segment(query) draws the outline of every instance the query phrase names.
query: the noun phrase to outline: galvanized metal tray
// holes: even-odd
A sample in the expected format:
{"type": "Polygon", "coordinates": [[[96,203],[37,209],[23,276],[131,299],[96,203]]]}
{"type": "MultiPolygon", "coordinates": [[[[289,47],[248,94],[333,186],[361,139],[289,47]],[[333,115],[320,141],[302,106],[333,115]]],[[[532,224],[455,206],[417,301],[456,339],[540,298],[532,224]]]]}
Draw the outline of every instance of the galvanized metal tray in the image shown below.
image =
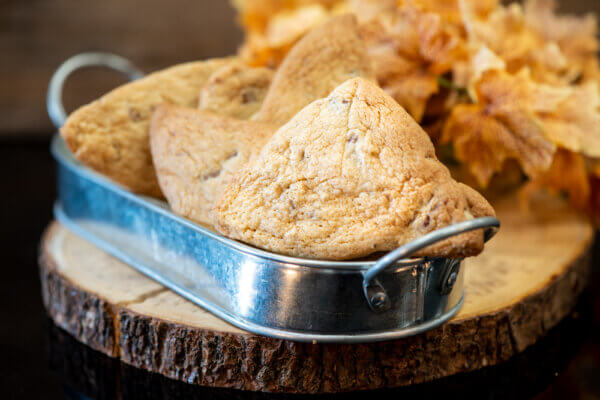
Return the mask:
{"type": "MultiPolygon", "coordinates": [[[[172,213],[165,202],[134,194],[78,163],[57,134],[52,143],[52,152],[57,161],[58,198],[54,210],[55,217],[69,229],[148,276],[235,326],[257,334],[296,341],[349,343],[388,340],[412,335],[434,328],[451,318],[462,305],[464,293],[461,260],[442,258],[409,258],[411,254],[429,245],[455,235],[477,229],[485,229],[486,242],[499,228],[499,220],[491,217],[474,219],[440,229],[424,236],[376,260],[340,261],[326,261],[288,257],[261,250],[227,238],[172,213]]],[[[64,121],[64,111],[60,102],[62,83],[71,71],[85,65],[113,66],[103,54],[78,55],[78,62],[68,61],[56,72],[48,96],[49,110],[58,126],[64,121]]],[[[130,65],[121,63],[121,69],[126,73],[130,65]]]]}

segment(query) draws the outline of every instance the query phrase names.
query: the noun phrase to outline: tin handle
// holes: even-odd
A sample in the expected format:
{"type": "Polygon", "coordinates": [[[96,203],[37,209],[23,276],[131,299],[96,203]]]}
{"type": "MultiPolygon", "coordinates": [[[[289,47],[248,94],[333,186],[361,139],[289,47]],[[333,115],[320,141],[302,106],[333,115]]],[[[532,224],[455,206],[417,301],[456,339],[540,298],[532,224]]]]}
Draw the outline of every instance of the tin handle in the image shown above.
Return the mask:
{"type": "Polygon", "coordinates": [[[378,312],[383,311],[391,307],[389,298],[377,280],[376,277],[387,269],[395,264],[399,260],[408,258],[418,251],[431,245],[454,236],[478,229],[485,229],[484,238],[486,242],[494,236],[500,227],[500,221],[494,217],[482,217],[458,223],[433,231],[390,252],[378,260],[376,264],[364,273],[363,282],[363,291],[369,305],[373,311],[378,312]]]}
{"type": "Polygon", "coordinates": [[[106,67],[121,72],[131,80],[142,78],[144,74],[128,60],[120,56],[114,54],[101,52],[87,52],[78,54],[64,61],[54,73],[50,81],[47,93],[47,110],[50,118],[56,128],[62,127],[67,117],[62,101],[63,85],[67,78],[75,71],[82,68],[95,66],[106,67]]]}

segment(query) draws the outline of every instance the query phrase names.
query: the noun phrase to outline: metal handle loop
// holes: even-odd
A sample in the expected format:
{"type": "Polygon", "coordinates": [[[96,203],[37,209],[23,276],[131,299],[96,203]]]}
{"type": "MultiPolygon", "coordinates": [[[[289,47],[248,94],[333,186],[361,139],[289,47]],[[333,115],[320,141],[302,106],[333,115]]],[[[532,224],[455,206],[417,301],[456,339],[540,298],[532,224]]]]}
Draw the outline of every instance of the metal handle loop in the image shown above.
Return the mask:
{"type": "Polygon", "coordinates": [[[494,236],[500,227],[500,221],[494,217],[482,217],[450,225],[429,233],[390,252],[378,260],[376,264],[364,273],[363,284],[363,290],[369,304],[374,311],[378,311],[387,308],[389,302],[387,296],[380,286],[376,281],[376,277],[390,267],[400,260],[408,258],[418,251],[431,245],[454,236],[478,229],[485,229],[484,238],[486,242],[494,236]]]}
{"type": "Polygon", "coordinates": [[[145,75],[128,60],[120,56],[114,54],[101,52],[88,52],[78,54],[64,61],[55,72],[51,78],[47,94],[47,110],[50,118],[56,128],[60,128],[66,120],[67,116],[62,101],[62,94],[64,82],[76,70],[86,67],[99,66],[113,69],[123,73],[131,80],[137,80],[145,75]]]}

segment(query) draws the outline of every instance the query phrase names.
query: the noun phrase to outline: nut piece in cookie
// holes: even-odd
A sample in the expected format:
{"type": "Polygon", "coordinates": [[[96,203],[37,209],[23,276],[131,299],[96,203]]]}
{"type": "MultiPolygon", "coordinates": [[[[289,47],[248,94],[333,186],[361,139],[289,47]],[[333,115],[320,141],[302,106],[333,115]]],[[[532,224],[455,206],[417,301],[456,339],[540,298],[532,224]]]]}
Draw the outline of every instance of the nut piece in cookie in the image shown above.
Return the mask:
{"type": "MultiPolygon", "coordinates": [[[[400,105],[374,84],[361,78],[355,78],[339,86],[328,97],[311,103],[274,134],[255,158],[233,178],[215,207],[215,226],[224,235],[282,254],[321,259],[349,259],[365,256],[373,252],[392,250],[427,233],[447,225],[476,217],[494,215],[493,209],[485,199],[472,189],[453,180],[447,168],[436,158],[433,146],[428,136],[400,105]]],[[[420,255],[462,257],[478,254],[483,248],[483,233],[478,231],[452,238],[424,250],[420,255]]]]}
{"type": "Polygon", "coordinates": [[[148,133],[151,115],[156,106],[165,102],[192,107],[197,106],[199,92],[213,72],[230,61],[226,59],[187,63],[166,69],[115,89],[94,102],[80,108],[70,116],[60,131],[67,145],[79,161],[137,193],[158,197],[162,197],[155,174],[150,153],[148,133]]]}
{"type": "Polygon", "coordinates": [[[260,109],[253,119],[274,124],[280,126],[285,123],[304,107],[313,101],[327,96],[333,89],[347,80],[354,77],[362,77],[368,79],[375,79],[364,42],[360,35],[356,18],[348,14],[339,16],[333,17],[307,34],[293,47],[276,72],[272,84],[260,109]]]}
{"type": "Polygon", "coordinates": [[[253,150],[261,145],[276,130],[269,125],[257,122],[240,120],[194,109],[167,105],[162,105],[157,108],[153,116],[150,129],[150,146],[160,186],[172,209],[179,214],[205,225],[212,225],[212,219],[210,213],[216,199],[222,192],[234,173],[247,163],[253,150]]]}
{"type": "Polygon", "coordinates": [[[258,111],[270,85],[274,73],[272,69],[261,67],[250,67],[239,61],[224,66],[214,72],[200,93],[199,108],[240,119],[248,119],[258,111]]]}

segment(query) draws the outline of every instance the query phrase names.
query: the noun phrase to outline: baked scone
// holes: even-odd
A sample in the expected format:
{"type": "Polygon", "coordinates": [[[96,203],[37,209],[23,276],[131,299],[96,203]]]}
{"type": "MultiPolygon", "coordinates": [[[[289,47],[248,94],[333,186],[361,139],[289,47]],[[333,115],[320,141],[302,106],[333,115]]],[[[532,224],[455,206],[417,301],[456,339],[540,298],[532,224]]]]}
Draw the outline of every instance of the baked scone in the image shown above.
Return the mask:
{"type": "Polygon", "coordinates": [[[273,77],[274,71],[268,68],[260,67],[251,67],[240,61],[236,61],[222,67],[214,72],[200,93],[199,108],[240,119],[248,119],[258,111],[264,99],[273,77]]]}
{"type": "Polygon", "coordinates": [[[186,63],[163,70],[117,88],[93,102],[80,108],[70,116],[60,131],[67,145],[79,161],[137,193],[158,197],[162,197],[152,163],[149,146],[148,130],[152,112],[157,105],[166,102],[183,106],[196,107],[200,90],[215,71],[232,60],[230,59],[216,59],[207,61],[186,63]]]}
{"type": "Polygon", "coordinates": [[[366,47],[360,35],[356,18],[349,13],[331,18],[321,25],[313,29],[292,48],[276,72],[270,87],[260,109],[253,119],[281,126],[289,120],[304,107],[313,101],[325,97],[335,88],[347,80],[354,77],[362,77],[368,79],[375,79],[366,47]]]}
{"type": "Polygon", "coordinates": [[[274,133],[275,129],[264,123],[240,120],[206,111],[168,105],[160,105],[154,113],[150,128],[150,146],[160,187],[174,212],[205,225],[212,225],[211,211],[215,200],[222,192],[234,173],[247,163],[254,149],[260,149],[262,144],[274,133]]]}
{"type": "MultiPolygon", "coordinates": [[[[321,259],[350,259],[365,256],[373,252],[392,250],[429,232],[450,224],[482,216],[491,216],[495,214],[489,203],[474,190],[453,180],[447,168],[436,158],[433,146],[428,136],[400,105],[375,84],[356,77],[339,86],[326,98],[313,102],[277,131],[245,168],[238,172],[217,202],[214,210],[216,227],[222,234],[274,252],[288,255],[321,259]]],[[[420,255],[458,257],[474,255],[483,249],[483,232],[474,231],[445,241],[424,250],[420,255]]]]}

